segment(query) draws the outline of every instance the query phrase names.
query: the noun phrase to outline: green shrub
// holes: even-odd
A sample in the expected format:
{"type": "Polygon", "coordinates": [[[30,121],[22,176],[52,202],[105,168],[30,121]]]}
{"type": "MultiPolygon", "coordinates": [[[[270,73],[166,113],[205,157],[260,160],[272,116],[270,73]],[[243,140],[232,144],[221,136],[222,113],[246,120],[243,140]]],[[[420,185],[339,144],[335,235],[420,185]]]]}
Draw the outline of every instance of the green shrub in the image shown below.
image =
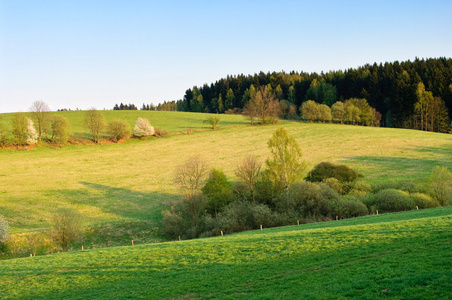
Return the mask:
{"type": "Polygon", "coordinates": [[[339,194],[328,186],[324,184],[317,184],[309,182],[298,182],[291,187],[289,200],[283,200],[282,197],[278,204],[278,211],[281,212],[293,210],[304,218],[313,219],[312,220],[330,218],[331,216],[331,210],[330,201],[339,198],[339,194]]]}
{"type": "Polygon", "coordinates": [[[432,208],[440,206],[440,204],[435,200],[433,198],[426,194],[420,193],[412,193],[414,194],[410,194],[411,199],[414,201],[415,205],[419,207],[419,209],[432,208]]]}
{"type": "Polygon", "coordinates": [[[109,133],[111,134],[112,138],[116,140],[117,141],[123,139],[128,139],[132,135],[132,131],[129,124],[124,120],[118,119],[116,119],[109,122],[108,127],[109,133]]]}
{"type": "Polygon", "coordinates": [[[218,217],[218,225],[219,229],[228,234],[243,231],[255,229],[259,228],[261,224],[265,227],[272,227],[274,223],[273,218],[273,214],[271,210],[268,206],[261,204],[254,205],[249,202],[235,201],[228,205],[218,217]]]}
{"type": "Polygon", "coordinates": [[[205,229],[205,213],[208,200],[203,194],[195,194],[190,198],[186,197],[181,199],[171,206],[170,210],[165,210],[162,212],[163,220],[163,233],[170,238],[178,238],[179,236],[184,239],[197,238],[205,229]]]}
{"type": "Polygon", "coordinates": [[[374,194],[382,190],[388,189],[392,189],[401,190],[410,193],[420,193],[424,192],[424,188],[421,186],[411,181],[406,180],[402,181],[400,181],[391,180],[385,182],[373,185],[372,186],[371,190],[374,194]]]}
{"type": "Polygon", "coordinates": [[[345,196],[338,199],[333,199],[330,203],[332,211],[332,217],[337,216],[340,218],[349,218],[367,215],[368,214],[368,210],[365,204],[361,201],[354,197],[349,196],[345,196]]]}
{"type": "Polygon", "coordinates": [[[344,191],[343,186],[339,180],[335,178],[328,178],[324,180],[321,182],[327,185],[331,188],[333,189],[340,194],[344,194],[344,191]]]}
{"type": "Polygon", "coordinates": [[[452,202],[452,173],[445,167],[436,166],[432,171],[429,180],[429,191],[431,196],[442,206],[446,206],[452,202]]]}
{"type": "Polygon", "coordinates": [[[305,179],[312,182],[320,182],[325,180],[329,178],[335,178],[341,182],[352,182],[363,176],[352,169],[344,165],[337,165],[327,162],[321,162],[313,168],[305,179]]]}
{"type": "Polygon", "coordinates": [[[367,194],[371,191],[371,186],[368,184],[362,181],[358,181],[356,182],[355,182],[350,186],[351,188],[349,192],[348,191],[348,195],[360,197],[361,196],[363,196],[367,194]]]}
{"type": "Polygon", "coordinates": [[[53,119],[51,125],[52,135],[51,140],[56,143],[65,143],[68,141],[70,134],[70,128],[71,128],[70,124],[68,120],[62,116],[56,115],[53,119]]]}
{"type": "Polygon", "coordinates": [[[404,211],[414,209],[416,205],[414,201],[406,192],[398,190],[392,189],[386,189],[382,190],[375,194],[370,194],[362,199],[364,204],[368,207],[370,211],[377,210],[381,212],[391,212],[404,211]]]}
{"type": "Polygon", "coordinates": [[[233,190],[232,185],[227,179],[226,175],[221,171],[216,169],[212,169],[209,175],[209,178],[201,190],[202,190],[203,194],[207,196],[208,200],[209,200],[206,208],[208,213],[213,215],[217,215],[226,205],[232,201],[232,194],[233,190]]]}

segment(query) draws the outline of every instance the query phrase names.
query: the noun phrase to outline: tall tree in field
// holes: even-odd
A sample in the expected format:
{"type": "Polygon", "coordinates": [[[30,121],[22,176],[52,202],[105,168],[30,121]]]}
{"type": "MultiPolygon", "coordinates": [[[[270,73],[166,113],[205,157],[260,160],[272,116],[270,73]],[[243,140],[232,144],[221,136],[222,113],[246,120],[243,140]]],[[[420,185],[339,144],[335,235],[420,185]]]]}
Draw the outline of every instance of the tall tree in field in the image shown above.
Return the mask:
{"type": "Polygon", "coordinates": [[[270,123],[275,123],[275,120],[278,120],[278,116],[280,112],[280,108],[279,103],[275,96],[275,94],[271,91],[271,87],[267,86],[265,87],[261,86],[256,92],[254,96],[246,103],[244,111],[244,115],[248,116],[253,124],[255,118],[260,119],[261,124],[270,123]]]}
{"type": "Polygon", "coordinates": [[[421,82],[417,84],[416,92],[416,96],[418,101],[416,102],[415,107],[415,111],[418,115],[420,118],[420,130],[424,130],[425,125],[424,127],[425,122],[426,112],[428,109],[428,103],[430,99],[430,98],[434,98],[431,92],[427,92],[426,93],[424,84],[421,82]]]}
{"type": "Polygon", "coordinates": [[[51,120],[50,108],[45,102],[41,101],[35,101],[30,108],[31,113],[35,120],[38,128],[38,139],[40,143],[43,131],[46,130],[51,120]]]}
{"type": "Polygon", "coordinates": [[[254,187],[260,172],[261,168],[261,164],[254,155],[248,155],[237,167],[235,172],[236,176],[242,179],[248,186],[250,190],[251,196],[253,203],[255,203],[255,198],[254,187]]]}
{"type": "Polygon", "coordinates": [[[62,247],[63,252],[66,252],[70,244],[78,241],[82,234],[82,218],[80,214],[76,211],[72,209],[68,208],[63,208],[58,210],[53,219],[52,232],[52,238],[56,243],[62,247]]]}
{"type": "Polygon", "coordinates": [[[269,177],[276,186],[285,189],[287,198],[289,197],[289,189],[291,185],[303,178],[303,174],[306,167],[305,163],[301,160],[302,156],[300,148],[294,137],[289,135],[284,128],[281,128],[276,131],[268,142],[268,146],[271,152],[271,158],[266,160],[267,170],[269,177]]]}
{"type": "Polygon", "coordinates": [[[91,132],[94,143],[98,143],[100,139],[102,131],[106,126],[106,123],[104,115],[99,111],[94,108],[92,108],[92,109],[86,112],[85,115],[83,122],[84,126],[91,132]]]}
{"type": "Polygon", "coordinates": [[[289,88],[288,95],[288,99],[287,99],[291,104],[295,104],[296,102],[296,91],[293,85],[292,84],[289,88]]]}

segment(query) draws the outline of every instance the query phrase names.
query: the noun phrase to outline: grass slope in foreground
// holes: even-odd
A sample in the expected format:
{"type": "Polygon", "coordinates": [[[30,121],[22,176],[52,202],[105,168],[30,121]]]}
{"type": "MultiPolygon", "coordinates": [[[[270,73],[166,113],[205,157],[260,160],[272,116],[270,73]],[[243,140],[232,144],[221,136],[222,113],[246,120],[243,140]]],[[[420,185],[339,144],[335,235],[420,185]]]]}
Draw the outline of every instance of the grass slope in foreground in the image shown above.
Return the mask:
{"type": "Polygon", "coordinates": [[[67,299],[112,298],[224,298],[263,299],[286,298],[290,299],[317,298],[360,298],[367,299],[379,297],[429,299],[449,298],[452,288],[451,271],[452,206],[433,209],[364,217],[360,218],[248,232],[229,236],[205,239],[68,253],[46,256],[0,261],[0,293],[3,299],[16,298],[67,299]]]}

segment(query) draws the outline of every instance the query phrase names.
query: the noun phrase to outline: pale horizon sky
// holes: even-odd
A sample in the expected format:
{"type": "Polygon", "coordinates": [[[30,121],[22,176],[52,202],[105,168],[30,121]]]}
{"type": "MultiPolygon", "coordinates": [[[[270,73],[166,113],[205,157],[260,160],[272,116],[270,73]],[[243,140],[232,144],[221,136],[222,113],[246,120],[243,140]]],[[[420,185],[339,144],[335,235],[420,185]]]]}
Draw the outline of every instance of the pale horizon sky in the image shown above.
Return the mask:
{"type": "Polygon", "coordinates": [[[367,64],[409,60],[452,56],[452,1],[288,1],[126,1],[86,0],[68,1],[0,0],[0,113],[21,111],[26,112],[35,100],[40,100],[49,104],[52,110],[63,108],[78,109],[112,109],[116,103],[132,103],[138,106],[183,98],[186,89],[212,83],[229,75],[279,71],[317,72],[353,68],[367,64]]]}

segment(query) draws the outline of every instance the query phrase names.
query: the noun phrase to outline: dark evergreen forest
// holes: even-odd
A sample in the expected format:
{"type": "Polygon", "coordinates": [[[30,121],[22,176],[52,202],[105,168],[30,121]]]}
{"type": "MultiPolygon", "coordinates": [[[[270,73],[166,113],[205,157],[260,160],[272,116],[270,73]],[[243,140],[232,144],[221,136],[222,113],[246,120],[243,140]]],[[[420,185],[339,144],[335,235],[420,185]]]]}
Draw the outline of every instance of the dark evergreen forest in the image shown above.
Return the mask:
{"type": "Polygon", "coordinates": [[[327,73],[283,72],[266,73],[262,72],[252,75],[244,75],[228,76],[208,85],[196,86],[187,90],[182,100],[167,102],[158,105],[157,109],[212,113],[239,112],[250,98],[248,91],[251,85],[255,87],[270,85],[279,101],[283,101],[289,105],[295,105],[299,114],[298,109],[304,101],[311,100],[330,106],[336,102],[354,98],[366,99],[368,103],[382,115],[381,126],[411,128],[444,132],[449,130],[449,116],[452,111],[452,58],[441,58],[421,59],[417,58],[413,61],[395,62],[390,63],[367,65],[342,71],[331,71],[327,73]],[[435,118],[437,125],[430,127],[424,125],[429,118],[435,118]],[[424,84],[420,93],[421,87],[420,83],[424,84]]]}

